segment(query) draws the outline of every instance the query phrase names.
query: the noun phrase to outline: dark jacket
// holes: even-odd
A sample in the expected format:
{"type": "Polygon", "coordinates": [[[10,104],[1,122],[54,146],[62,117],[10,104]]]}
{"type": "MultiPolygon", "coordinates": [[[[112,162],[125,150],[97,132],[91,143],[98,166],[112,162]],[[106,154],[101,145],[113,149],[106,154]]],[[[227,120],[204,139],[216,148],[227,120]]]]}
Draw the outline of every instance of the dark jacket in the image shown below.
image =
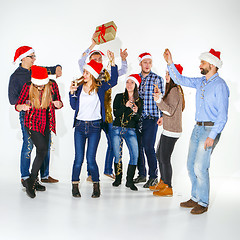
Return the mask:
{"type": "Polygon", "coordinates": [[[138,122],[142,112],[143,108],[143,101],[140,97],[135,103],[138,107],[138,109],[137,113],[134,114],[133,110],[129,107],[126,107],[124,101],[124,93],[121,93],[116,95],[113,104],[113,111],[115,118],[114,123],[113,121],[113,126],[116,126],[130,128],[136,128],[138,122]]]}
{"type": "MultiPolygon", "coordinates": [[[[9,83],[8,92],[9,101],[11,105],[15,105],[17,102],[24,84],[30,81],[31,81],[31,69],[29,72],[29,70],[22,67],[20,63],[19,66],[11,76],[10,79],[9,83]]],[[[54,67],[46,67],[47,70],[49,75],[51,75],[55,74],[56,70],[56,67],[61,65],[57,65],[54,67]]]]}
{"type": "MultiPolygon", "coordinates": [[[[117,84],[118,76],[118,70],[117,66],[112,66],[111,69],[111,79],[107,82],[102,82],[102,84],[99,88],[98,86],[98,91],[97,93],[100,100],[101,108],[101,112],[102,120],[105,121],[105,113],[104,100],[105,92],[109,89],[113,87],[117,84]]],[[[69,91],[69,96],[70,104],[73,110],[75,110],[73,127],[75,127],[76,119],[77,116],[79,111],[79,104],[80,94],[82,90],[83,86],[84,85],[80,85],[75,93],[77,97],[73,97],[73,96],[69,91]]]]}

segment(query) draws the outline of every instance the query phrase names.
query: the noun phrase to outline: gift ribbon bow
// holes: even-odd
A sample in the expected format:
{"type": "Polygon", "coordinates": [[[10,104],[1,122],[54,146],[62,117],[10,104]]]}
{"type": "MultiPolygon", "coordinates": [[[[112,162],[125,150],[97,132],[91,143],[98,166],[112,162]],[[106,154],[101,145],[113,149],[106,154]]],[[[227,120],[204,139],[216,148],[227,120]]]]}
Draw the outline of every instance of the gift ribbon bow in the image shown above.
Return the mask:
{"type": "Polygon", "coordinates": [[[106,31],[106,29],[111,28],[109,27],[113,27],[116,32],[116,28],[112,25],[111,25],[107,27],[105,27],[104,23],[102,26],[100,26],[96,32],[96,33],[99,32],[100,32],[98,36],[98,41],[100,44],[100,39],[101,37],[103,41],[106,42],[105,38],[104,38],[106,31]]]}

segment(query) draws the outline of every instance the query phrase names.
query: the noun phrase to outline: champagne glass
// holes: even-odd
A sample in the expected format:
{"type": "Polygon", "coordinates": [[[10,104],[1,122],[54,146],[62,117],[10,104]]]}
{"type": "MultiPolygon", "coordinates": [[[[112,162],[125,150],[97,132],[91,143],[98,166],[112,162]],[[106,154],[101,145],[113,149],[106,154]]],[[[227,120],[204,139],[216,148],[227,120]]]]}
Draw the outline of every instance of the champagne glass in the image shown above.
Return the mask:
{"type": "MultiPolygon", "coordinates": [[[[77,87],[78,81],[78,79],[77,78],[73,78],[73,82],[72,80],[73,86],[77,87]]],[[[76,91],[74,91],[74,93],[72,97],[78,97],[76,95],[76,91]]]]}
{"type": "MultiPolygon", "coordinates": [[[[26,100],[25,104],[28,106],[31,106],[31,101],[30,100],[26,100]]],[[[29,110],[27,110],[27,114],[29,114],[29,110]]]]}

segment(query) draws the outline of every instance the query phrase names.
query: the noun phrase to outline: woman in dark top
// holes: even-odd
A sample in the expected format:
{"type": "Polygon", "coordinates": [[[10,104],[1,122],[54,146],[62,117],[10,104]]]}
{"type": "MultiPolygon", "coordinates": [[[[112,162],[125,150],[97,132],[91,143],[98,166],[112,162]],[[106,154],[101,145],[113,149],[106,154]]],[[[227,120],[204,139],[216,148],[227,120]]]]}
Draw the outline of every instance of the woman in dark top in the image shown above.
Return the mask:
{"type": "Polygon", "coordinates": [[[117,187],[121,184],[122,176],[122,162],[121,155],[122,157],[122,152],[123,138],[126,143],[129,150],[130,159],[127,172],[127,178],[126,187],[128,187],[132,190],[138,190],[136,186],[134,185],[133,180],[137,163],[138,155],[138,146],[136,132],[136,127],[142,112],[143,104],[143,100],[139,97],[138,92],[138,88],[142,78],[137,74],[132,74],[127,78],[126,85],[125,93],[117,94],[113,103],[113,111],[115,118],[113,125],[113,132],[112,130],[113,138],[113,148],[115,159],[114,166],[116,178],[114,182],[113,181],[113,186],[117,187]]]}

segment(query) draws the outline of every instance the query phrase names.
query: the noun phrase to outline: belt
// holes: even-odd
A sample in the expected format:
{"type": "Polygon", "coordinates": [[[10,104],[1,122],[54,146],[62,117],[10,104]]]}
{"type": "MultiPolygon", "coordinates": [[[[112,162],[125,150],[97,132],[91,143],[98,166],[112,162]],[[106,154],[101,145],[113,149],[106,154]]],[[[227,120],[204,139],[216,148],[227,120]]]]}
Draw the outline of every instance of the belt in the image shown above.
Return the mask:
{"type": "Polygon", "coordinates": [[[197,122],[195,123],[199,126],[214,126],[214,122],[212,122],[208,121],[210,122],[197,122]]]}

